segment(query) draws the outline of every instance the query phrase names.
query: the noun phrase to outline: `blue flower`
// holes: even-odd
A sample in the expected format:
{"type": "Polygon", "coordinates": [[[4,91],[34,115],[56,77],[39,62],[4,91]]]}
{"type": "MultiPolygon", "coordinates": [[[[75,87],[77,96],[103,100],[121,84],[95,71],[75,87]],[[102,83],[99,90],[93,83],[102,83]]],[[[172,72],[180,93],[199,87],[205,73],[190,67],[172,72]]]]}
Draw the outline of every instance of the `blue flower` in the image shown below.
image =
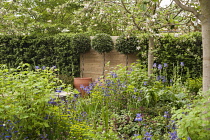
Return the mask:
{"type": "Polygon", "coordinates": [[[157,81],[161,80],[161,76],[157,76],[157,81]]]}
{"type": "Polygon", "coordinates": [[[144,82],[144,85],[147,85],[147,82],[144,82]]]}
{"type": "Polygon", "coordinates": [[[158,64],[158,69],[161,70],[162,68],[162,64],[158,64]]]}
{"type": "Polygon", "coordinates": [[[35,69],[40,69],[40,67],[39,66],[35,66],[35,69]]]}
{"type": "Polygon", "coordinates": [[[163,79],[162,82],[165,83],[166,81],[166,79],[163,79]]]}
{"type": "Polygon", "coordinates": [[[42,66],[42,69],[45,70],[46,68],[46,66],[42,66]]]}
{"type": "Polygon", "coordinates": [[[164,67],[168,67],[168,64],[166,63],[164,63],[164,67]]]}
{"type": "Polygon", "coordinates": [[[134,134],[134,136],[139,136],[139,134],[134,134]]]}
{"type": "Polygon", "coordinates": [[[150,132],[146,132],[144,136],[145,136],[144,139],[148,140],[152,140],[151,136],[152,138],[152,136],[150,132]]]}
{"type": "Polygon", "coordinates": [[[52,66],[51,69],[53,70],[57,68],[56,66],[52,66]]]}
{"type": "Polygon", "coordinates": [[[62,90],[57,90],[54,92],[56,92],[60,93],[61,91],[62,90]]]}
{"type": "Polygon", "coordinates": [[[56,105],[58,103],[53,101],[48,101],[49,104],[56,105]]]}
{"type": "Polygon", "coordinates": [[[117,74],[113,72],[109,73],[111,74],[112,78],[117,78],[117,74]]]}
{"type": "Polygon", "coordinates": [[[187,140],[191,140],[190,136],[189,138],[188,136],[187,140]]]}
{"type": "Polygon", "coordinates": [[[180,65],[183,66],[184,66],[184,62],[180,62],[180,65]]]}
{"type": "Polygon", "coordinates": [[[137,113],[134,121],[142,121],[143,120],[141,114],[139,112],[138,115],[137,113]]]}
{"type": "Polygon", "coordinates": [[[78,94],[74,94],[74,96],[76,99],[79,95],[78,94]]]}
{"type": "Polygon", "coordinates": [[[155,64],[154,62],[153,67],[156,68],[157,66],[156,62],[155,64]]]}
{"type": "Polygon", "coordinates": [[[170,112],[166,111],[165,110],[164,115],[163,117],[168,118],[170,118],[169,113],[170,112]]]}
{"type": "Polygon", "coordinates": [[[132,95],[132,99],[133,97],[134,99],[138,97],[136,95],[132,95]]]}
{"type": "Polygon", "coordinates": [[[177,132],[175,131],[173,132],[169,132],[170,136],[170,138],[171,140],[175,140],[179,137],[177,137],[177,132]]]}

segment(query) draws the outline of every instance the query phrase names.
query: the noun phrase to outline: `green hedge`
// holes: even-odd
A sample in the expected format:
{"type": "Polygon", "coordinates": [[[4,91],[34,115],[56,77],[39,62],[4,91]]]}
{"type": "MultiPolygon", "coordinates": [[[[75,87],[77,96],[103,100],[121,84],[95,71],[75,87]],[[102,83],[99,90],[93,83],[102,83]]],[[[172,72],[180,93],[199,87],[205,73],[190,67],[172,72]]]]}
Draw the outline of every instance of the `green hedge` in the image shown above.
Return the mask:
{"type": "MultiPolygon", "coordinates": [[[[56,65],[59,69],[61,74],[72,76],[79,76],[79,53],[72,47],[71,42],[72,35],[57,35],[53,36],[0,36],[0,63],[9,65],[11,67],[17,67],[21,62],[30,64],[33,66],[48,66],[50,67],[56,65]]],[[[179,66],[182,61],[185,64],[184,69],[182,72],[186,74],[189,69],[190,76],[193,78],[196,77],[200,77],[202,74],[202,40],[201,33],[196,32],[194,33],[186,34],[178,37],[174,37],[174,34],[165,34],[155,38],[155,49],[154,53],[155,57],[154,62],[158,64],[162,64],[167,63],[168,65],[167,70],[169,74],[173,74],[174,67],[179,66]]],[[[140,49],[139,52],[139,58],[143,64],[147,65],[148,35],[144,34],[139,36],[139,45],[140,49]]]]}
{"type": "Polygon", "coordinates": [[[0,63],[2,64],[6,64],[10,66],[11,67],[17,67],[21,62],[30,64],[33,66],[40,66],[40,67],[44,66],[49,67],[55,66],[60,69],[60,74],[71,75],[75,75],[75,76],[79,74],[79,57],[78,53],[76,53],[71,45],[71,36],[61,35],[57,35],[53,36],[0,36],[0,56],[1,54],[0,63]]]}
{"type": "MultiPolygon", "coordinates": [[[[176,38],[174,34],[164,34],[155,37],[155,42],[154,59],[154,63],[158,64],[162,64],[163,67],[165,62],[166,63],[168,64],[167,70],[167,74],[168,72],[171,76],[176,68],[179,67],[181,62],[184,62],[184,66],[181,74],[185,74],[189,72],[190,78],[199,77],[202,75],[202,37],[200,32],[195,32],[193,33],[185,34],[177,37],[176,38]]],[[[147,64],[148,36],[146,35],[142,35],[138,38],[140,38],[140,46],[141,48],[139,53],[139,57],[142,62],[142,64],[147,64]]],[[[179,71],[181,70],[177,70],[177,72],[179,71]]]]}

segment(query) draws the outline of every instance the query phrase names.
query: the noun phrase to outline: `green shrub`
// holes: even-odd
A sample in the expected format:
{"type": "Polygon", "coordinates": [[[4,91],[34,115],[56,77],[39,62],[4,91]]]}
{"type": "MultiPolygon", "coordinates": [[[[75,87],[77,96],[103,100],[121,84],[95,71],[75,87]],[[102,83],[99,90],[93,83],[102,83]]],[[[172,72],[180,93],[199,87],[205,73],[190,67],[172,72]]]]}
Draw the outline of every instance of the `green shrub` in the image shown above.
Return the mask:
{"type": "Polygon", "coordinates": [[[185,138],[189,137],[193,140],[206,140],[210,139],[209,131],[210,125],[210,119],[209,121],[210,116],[209,97],[209,93],[203,97],[199,99],[195,100],[193,104],[188,104],[186,105],[182,108],[178,110],[174,111],[173,120],[176,120],[177,128],[177,133],[179,138],[185,138]]]}
{"type": "Polygon", "coordinates": [[[91,48],[91,41],[89,36],[84,34],[80,34],[82,33],[78,34],[75,34],[72,38],[72,43],[71,41],[72,46],[77,54],[84,53],[90,50],[91,48]]]}
{"type": "Polygon", "coordinates": [[[75,99],[74,95],[72,94],[64,100],[56,97],[58,93],[54,92],[58,89],[66,87],[67,92],[73,91],[69,86],[65,85],[57,78],[55,73],[57,69],[51,68],[47,68],[43,70],[37,68],[35,72],[28,69],[31,67],[27,64],[25,64],[15,69],[13,68],[9,69],[4,65],[0,65],[0,79],[1,83],[0,88],[0,138],[3,139],[56,139],[62,139],[62,140],[74,138],[81,139],[91,139],[91,136],[87,133],[91,132],[92,128],[88,126],[84,123],[78,120],[78,116],[75,111],[75,107],[73,103],[75,99]],[[76,126],[80,126],[78,130],[75,130],[76,126]]]}
{"type": "Polygon", "coordinates": [[[119,36],[116,41],[116,50],[121,53],[126,54],[134,53],[138,50],[138,46],[140,50],[139,41],[139,39],[134,35],[126,35],[122,34],[124,35],[119,36]]]}
{"type": "Polygon", "coordinates": [[[101,34],[96,34],[92,40],[91,45],[92,43],[93,50],[94,48],[97,52],[101,53],[110,52],[112,49],[113,51],[113,48],[114,44],[112,39],[110,35],[103,33],[99,33],[101,34]]]}

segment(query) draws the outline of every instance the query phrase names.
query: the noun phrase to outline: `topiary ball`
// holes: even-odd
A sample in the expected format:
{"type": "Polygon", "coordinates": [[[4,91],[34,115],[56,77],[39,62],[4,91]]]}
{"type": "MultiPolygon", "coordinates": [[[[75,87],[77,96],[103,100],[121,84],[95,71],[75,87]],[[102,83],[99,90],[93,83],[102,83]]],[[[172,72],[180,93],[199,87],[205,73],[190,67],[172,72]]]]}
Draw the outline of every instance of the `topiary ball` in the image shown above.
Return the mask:
{"type": "Polygon", "coordinates": [[[121,53],[126,54],[128,54],[136,52],[137,48],[139,45],[139,40],[136,36],[132,35],[133,36],[126,35],[122,35],[118,37],[116,41],[116,50],[121,53]]]}
{"type": "Polygon", "coordinates": [[[92,44],[93,50],[94,48],[97,52],[101,53],[110,52],[112,49],[113,51],[114,45],[113,41],[110,35],[103,33],[99,33],[101,34],[97,34],[92,40],[92,44]]]}
{"type": "Polygon", "coordinates": [[[72,38],[71,44],[73,48],[74,48],[77,53],[84,53],[90,50],[91,48],[91,41],[90,37],[85,34],[75,34],[72,38]]]}

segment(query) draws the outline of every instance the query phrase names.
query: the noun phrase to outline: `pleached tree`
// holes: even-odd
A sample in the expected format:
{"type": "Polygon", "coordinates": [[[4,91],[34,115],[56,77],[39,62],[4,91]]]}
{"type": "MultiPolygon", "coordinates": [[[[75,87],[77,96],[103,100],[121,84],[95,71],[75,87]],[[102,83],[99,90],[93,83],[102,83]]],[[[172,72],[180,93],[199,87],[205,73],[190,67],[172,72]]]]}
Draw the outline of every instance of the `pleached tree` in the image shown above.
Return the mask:
{"type": "Polygon", "coordinates": [[[203,54],[203,91],[205,92],[209,90],[210,86],[210,1],[208,0],[193,0],[189,2],[187,1],[173,0],[180,8],[186,11],[188,11],[194,14],[195,17],[200,20],[202,28],[202,36],[203,54]]]}

